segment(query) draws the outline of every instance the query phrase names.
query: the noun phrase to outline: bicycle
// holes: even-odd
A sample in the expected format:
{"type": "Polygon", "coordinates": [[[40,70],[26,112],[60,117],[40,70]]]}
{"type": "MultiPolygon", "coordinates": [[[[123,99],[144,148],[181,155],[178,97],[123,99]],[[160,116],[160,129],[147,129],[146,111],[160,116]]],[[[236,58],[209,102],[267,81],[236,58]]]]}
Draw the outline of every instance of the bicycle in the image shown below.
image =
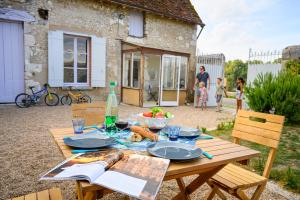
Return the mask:
{"type": "Polygon", "coordinates": [[[80,90],[79,93],[75,94],[71,92],[71,88],[70,86],[70,91],[68,91],[68,94],[63,96],[62,96],[61,100],[61,104],[64,105],[71,105],[74,100],[77,103],[91,103],[91,97],[85,94],[83,94],[80,90]]]}
{"type": "Polygon", "coordinates": [[[47,84],[44,84],[42,89],[38,91],[34,92],[33,88],[36,88],[32,86],[28,88],[32,91],[32,95],[30,95],[26,93],[21,93],[17,95],[15,99],[15,103],[18,107],[22,108],[26,108],[32,105],[34,105],[40,102],[42,96],[45,95],[44,100],[45,104],[48,106],[54,106],[58,105],[59,101],[59,99],[58,95],[54,93],[49,91],[49,84],[45,83],[47,84]]]}

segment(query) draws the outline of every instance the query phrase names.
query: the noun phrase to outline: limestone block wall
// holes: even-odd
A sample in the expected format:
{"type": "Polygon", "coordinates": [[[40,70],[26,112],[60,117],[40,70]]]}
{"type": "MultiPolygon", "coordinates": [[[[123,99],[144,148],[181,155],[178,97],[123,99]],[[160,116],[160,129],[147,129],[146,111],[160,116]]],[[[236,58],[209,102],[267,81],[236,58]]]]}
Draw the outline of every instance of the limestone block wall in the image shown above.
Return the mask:
{"type": "MultiPolygon", "coordinates": [[[[129,8],[113,5],[94,0],[1,0],[0,7],[8,7],[27,11],[36,18],[36,22],[24,23],[25,75],[25,86],[41,85],[47,81],[48,77],[48,41],[47,36],[49,30],[59,30],[98,36],[107,38],[107,49],[106,58],[107,62],[106,75],[107,84],[111,80],[117,80],[120,85],[121,81],[121,40],[138,44],[149,47],[181,52],[190,54],[189,65],[189,79],[193,80],[195,65],[196,37],[196,26],[179,21],[166,18],[152,14],[145,13],[145,38],[136,38],[128,36],[128,29],[129,31],[128,20],[129,8]],[[48,10],[49,14],[48,20],[42,19],[37,12],[39,8],[48,10]],[[122,20],[118,19],[119,13],[125,16],[122,20]]],[[[99,88],[86,91],[91,95],[99,99],[104,99],[107,92],[106,88],[99,88]]]]}

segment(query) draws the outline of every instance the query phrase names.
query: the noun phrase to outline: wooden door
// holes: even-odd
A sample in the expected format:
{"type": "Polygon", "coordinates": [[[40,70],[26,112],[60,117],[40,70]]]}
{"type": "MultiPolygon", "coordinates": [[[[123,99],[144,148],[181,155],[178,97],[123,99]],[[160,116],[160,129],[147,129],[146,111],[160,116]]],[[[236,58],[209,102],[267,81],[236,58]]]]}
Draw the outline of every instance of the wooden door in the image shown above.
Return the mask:
{"type": "Polygon", "coordinates": [[[16,95],[24,91],[24,62],[23,31],[23,27],[22,23],[6,21],[0,21],[0,103],[14,102],[16,95]]]}

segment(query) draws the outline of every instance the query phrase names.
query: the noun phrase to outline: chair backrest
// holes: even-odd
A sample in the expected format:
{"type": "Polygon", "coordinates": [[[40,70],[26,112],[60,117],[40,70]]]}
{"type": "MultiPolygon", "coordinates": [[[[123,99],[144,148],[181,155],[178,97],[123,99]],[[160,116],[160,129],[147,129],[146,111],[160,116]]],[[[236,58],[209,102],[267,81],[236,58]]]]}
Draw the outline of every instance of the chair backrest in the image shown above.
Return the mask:
{"type": "Polygon", "coordinates": [[[105,120],[105,102],[97,102],[93,103],[75,104],[72,104],[72,117],[75,118],[84,118],[85,120],[85,125],[89,126],[92,125],[97,125],[102,124],[105,120]]]}
{"type": "Polygon", "coordinates": [[[274,161],[277,148],[280,141],[281,134],[284,122],[284,116],[269,114],[250,111],[243,110],[239,110],[236,118],[234,127],[232,133],[233,138],[235,143],[239,143],[241,139],[270,147],[270,150],[263,174],[263,176],[268,177],[270,173],[272,166],[273,161],[274,161]]]}

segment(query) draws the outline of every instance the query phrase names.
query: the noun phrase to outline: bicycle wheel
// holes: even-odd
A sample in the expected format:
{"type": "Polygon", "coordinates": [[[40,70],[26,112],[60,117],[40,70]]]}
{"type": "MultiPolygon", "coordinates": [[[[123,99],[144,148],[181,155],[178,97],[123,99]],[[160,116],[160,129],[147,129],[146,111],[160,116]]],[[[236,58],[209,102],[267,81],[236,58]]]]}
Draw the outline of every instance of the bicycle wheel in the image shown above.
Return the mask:
{"type": "Polygon", "coordinates": [[[72,98],[68,95],[66,95],[62,97],[61,100],[61,104],[64,105],[71,105],[72,103],[72,98]]]}
{"type": "Polygon", "coordinates": [[[59,99],[58,95],[54,93],[50,93],[49,95],[49,93],[45,96],[44,101],[46,104],[46,105],[50,106],[54,106],[58,105],[59,101],[59,99]]]}
{"type": "Polygon", "coordinates": [[[15,104],[20,108],[26,108],[30,106],[31,104],[31,100],[30,95],[29,95],[25,93],[20,93],[22,94],[18,94],[15,99],[15,104]]]}
{"type": "Polygon", "coordinates": [[[87,95],[84,95],[80,97],[78,102],[81,103],[91,103],[91,97],[87,95]]]}

